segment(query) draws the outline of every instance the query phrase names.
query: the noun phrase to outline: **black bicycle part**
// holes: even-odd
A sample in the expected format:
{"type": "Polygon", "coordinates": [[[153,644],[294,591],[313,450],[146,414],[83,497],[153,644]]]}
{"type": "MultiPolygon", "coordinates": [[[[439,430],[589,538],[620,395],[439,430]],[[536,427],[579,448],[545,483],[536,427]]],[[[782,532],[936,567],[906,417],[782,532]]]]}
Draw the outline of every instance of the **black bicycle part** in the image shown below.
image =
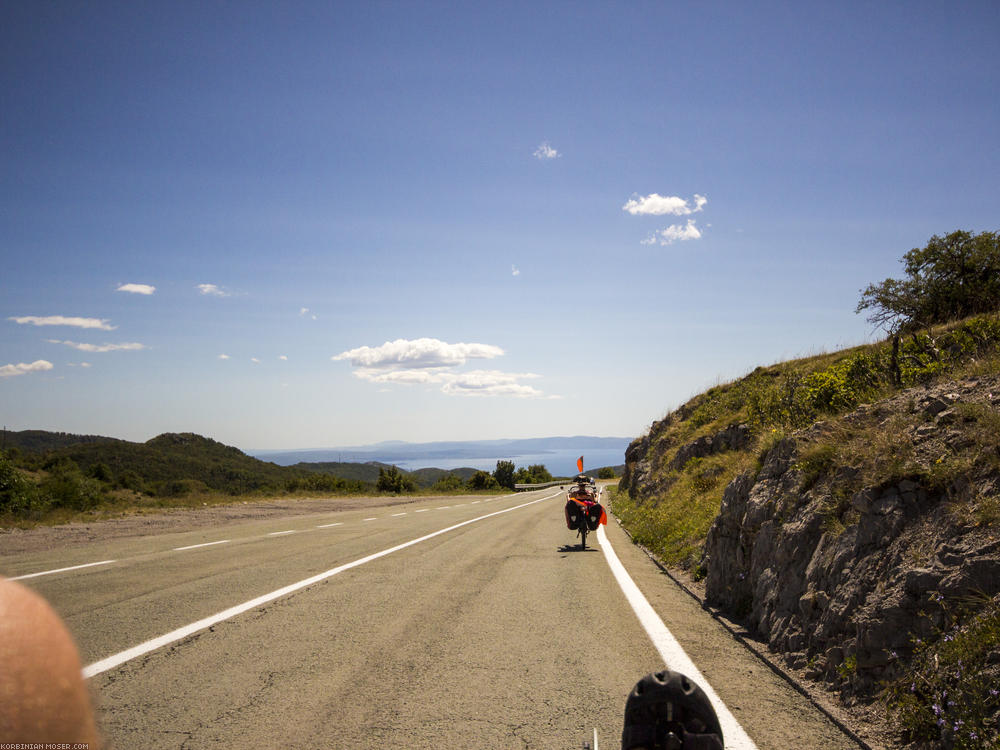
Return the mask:
{"type": "Polygon", "coordinates": [[[724,740],[718,718],[708,698],[699,686],[684,675],[669,669],[644,676],[634,687],[627,700],[621,746],[622,750],[641,748],[645,750],[724,750],[724,740]]]}

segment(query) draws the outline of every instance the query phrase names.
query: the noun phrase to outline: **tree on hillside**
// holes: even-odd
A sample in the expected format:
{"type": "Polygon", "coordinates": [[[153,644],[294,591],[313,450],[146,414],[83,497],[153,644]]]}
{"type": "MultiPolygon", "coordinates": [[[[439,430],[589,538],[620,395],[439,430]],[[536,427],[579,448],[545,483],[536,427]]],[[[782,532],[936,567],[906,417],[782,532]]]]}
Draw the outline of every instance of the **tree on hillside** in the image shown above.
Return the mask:
{"type": "Polygon", "coordinates": [[[945,237],[933,236],[926,247],[913,249],[902,258],[906,279],[887,279],[877,284],[870,284],[863,292],[856,311],[871,310],[869,321],[887,331],[891,335],[995,310],[1000,306],[1000,233],[986,232],[976,235],[957,230],[945,237]]]}
{"type": "Polygon", "coordinates": [[[515,474],[515,482],[522,484],[539,484],[553,481],[553,478],[551,474],[544,465],[530,465],[532,466],[518,468],[515,474]]]}
{"type": "Polygon", "coordinates": [[[512,461],[498,460],[496,466],[493,476],[499,486],[514,490],[515,481],[514,477],[515,473],[515,466],[512,461]]]}
{"type": "Polygon", "coordinates": [[[863,290],[856,312],[870,311],[868,321],[885,331],[892,339],[891,368],[894,385],[900,385],[899,353],[900,335],[913,334],[920,329],[1000,308],[1000,233],[988,232],[973,235],[965,231],[956,231],[944,237],[933,236],[926,247],[913,249],[903,256],[906,279],[886,279],[863,290]]]}
{"type": "Polygon", "coordinates": [[[479,470],[468,480],[468,487],[473,490],[477,490],[494,489],[498,487],[496,480],[491,474],[485,471],[479,470]]]}
{"type": "Polygon", "coordinates": [[[380,492],[386,492],[398,494],[406,492],[412,492],[416,490],[416,485],[413,479],[405,475],[395,466],[391,466],[387,469],[380,467],[376,488],[380,492]]]}

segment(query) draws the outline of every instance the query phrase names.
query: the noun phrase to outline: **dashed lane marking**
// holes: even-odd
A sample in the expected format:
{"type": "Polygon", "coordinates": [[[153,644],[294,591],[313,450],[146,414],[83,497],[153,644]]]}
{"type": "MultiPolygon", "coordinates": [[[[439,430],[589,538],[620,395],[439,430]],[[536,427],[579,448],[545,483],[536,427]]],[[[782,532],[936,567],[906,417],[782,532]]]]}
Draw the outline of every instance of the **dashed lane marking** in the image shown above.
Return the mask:
{"type": "Polygon", "coordinates": [[[12,581],[28,579],[47,575],[97,566],[110,564],[118,561],[116,560],[107,560],[96,562],[72,566],[13,577],[8,579],[12,581]]]}
{"type": "Polygon", "coordinates": [[[231,541],[227,539],[228,540],[222,540],[186,546],[181,547],[173,548],[174,551],[182,551],[217,545],[227,543],[231,541]]]}
{"type": "Polygon", "coordinates": [[[224,621],[332,577],[340,573],[468,525],[539,503],[557,496],[557,493],[467,520],[334,568],[255,598],[107,657],[83,668],[83,677],[87,679],[112,669],[124,663],[182,639],[224,621]]]}

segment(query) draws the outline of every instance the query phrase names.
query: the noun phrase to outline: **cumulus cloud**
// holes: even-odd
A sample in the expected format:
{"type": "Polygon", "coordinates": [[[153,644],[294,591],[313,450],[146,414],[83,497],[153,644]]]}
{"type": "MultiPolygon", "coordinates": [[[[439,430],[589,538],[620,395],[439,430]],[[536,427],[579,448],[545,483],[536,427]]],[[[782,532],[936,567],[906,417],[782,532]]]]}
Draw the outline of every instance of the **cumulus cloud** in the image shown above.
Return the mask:
{"type": "Polygon", "coordinates": [[[53,369],[52,363],[45,360],[37,360],[31,363],[26,363],[8,364],[0,367],[0,377],[6,377],[24,375],[29,373],[45,371],[53,369]]]}
{"type": "Polygon", "coordinates": [[[108,321],[103,319],[76,317],[57,316],[31,316],[13,317],[7,318],[19,324],[29,324],[37,326],[68,326],[88,329],[109,330],[115,330],[116,326],[110,325],[108,321]]]}
{"type": "Polygon", "coordinates": [[[222,360],[226,360],[230,359],[230,355],[224,353],[219,355],[218,354],[218,359],[222,360]]]}
{"type": "Polygon", "coordinates": [[[543,393],[534,387],[518,383],[522,379],[541,377],[533,373],[508,373],[492,370],[474,370],[463,373],[448,371],[420,370],[383,370],[372,368],[360,368],[354,371],[355,376],[366,381],[380,384],[425,385],[441,385],[441,392],[452,395],[487,396],[542,397],[543,393]]]}
{"type": "Polygon", "coordinates": [[[451,344],[432,338],[421,338],[414,340],[398,339],[375,348],[364,346],[334,355],[333,360],[349,360],[354,367],[410,369],[449,367],[465,364],[468,359],[479,358],[491,359],[503,355],[503,350],[497,346],[475,343],[461,343],[451,344]]]}
{"type": "Polygon", "coordinates": [[[520,271],[515,264],[511,266],[512,272],[512,276],[519,276],[521,272],[520,271]]]}
{"type": "Polygon", "coordinates": [[[702,238],[702,232],[697,228],[695,220],[689,219],[686,225],[671,225],[665,229],[659,230],[641,243],[648,245],[659,243],[662,246],[673,244],[676,241],[683,241],[702,238]]]}
{"type": "Polygon", "coordinates": [[[463,373],[455,369],[472,359],[490,359],[503,355],[503,350],[497,346],[473,343],[450,344],[436,339],[425,338],[413,340],[398,340],[386,343],[379,347],[361,347],[333,356],[332,360],[349,360],[354,367],[354,375],[363,380],[378,384],[423,385],[440,386],[442,392],[452,395],[485,396],[502,396],[528,398],[539,398],[545,396],[541,391],[520,381],[541,376],[533,373],[510,373],[493,370],[473,370],[463,373]]]}
{"type": "Polygon", "coordinates": [[[317,315],[310,313],[309,308],[301,307],[299,313],[300,316],[304,317],[308,317],[313,320],[317,320],[317,315]]]}
{"type": "Polygon", "coordinates": [[[48,343],[61,344],[82,351],[94,353],[102,353],[114,351],[131,351],[142,350],[146,348],[143,344],[135,342],[115,344],[103,344],[99,345],[62,340],[48,339],[48,343]]]}
{"type": "Polygon", "coordinates": [[[116,291],[143,295],[151,295],[155,292],[156,287],[152,285],[133,283],[126,283],[118,286],[116,291]]]}
{"type": "Polygon", "coordinates": [[[227,297],[231,294],[215,284],[207,283],[197,284],[197,288],[202,295],[222,297],[227,297]]]}
{"type": "Polygon", "coordinates": [[[288,361],[288,357],[285,355],[279,355],[278,358],[279,360],[284,361],[288,361]]]}
{"type": "Polygon", "coordinates": [[[506,373],[497,371],[477,370],[456,375],[443,385],[442,391],[447,394],[454,395],[477,396],[505,396],[523,398],[541,398],[544,394],[535,387],[516,382],[521,379],[540,377],[532,373],[506,373]]]}
{"type": "Polygon", "coordinates": [[[562,155],[547,142],[543,142],[532,154],[539,160],[549,160],[558,158],[562,155]]]}
{"type": "Polygon", "coordinates": [[[256,357],[252,357],[250,361],[256,364],[260,364],[261,360],[260,359],[256,357]]]}
{"type": "Polygon", "coordinates": [[[675,215],[680,216],[702,211],[707,202],[707,198],[696,193],[693,198],[693,205],[686,200],[676,196],[661,196],[655,192],[646,196],[638,196],[630,200],[623,206],[623,210],[633,215],[675,215]]]}

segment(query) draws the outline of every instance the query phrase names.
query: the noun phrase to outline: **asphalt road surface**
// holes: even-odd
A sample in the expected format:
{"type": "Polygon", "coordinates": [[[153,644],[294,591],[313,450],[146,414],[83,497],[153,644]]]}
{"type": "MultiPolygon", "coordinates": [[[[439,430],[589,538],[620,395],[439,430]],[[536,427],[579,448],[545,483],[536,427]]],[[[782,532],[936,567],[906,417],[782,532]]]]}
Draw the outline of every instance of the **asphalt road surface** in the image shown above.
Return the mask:
{"type": "MultiPolygon", "coordinates": [[[[107,741],[112,748],[580,748],[596,734],[604,750],[618,748],[625,697],[638,678],[665,665],[616,580],[594,534],[583,552],[563,523],[563,494],[557,489],[499,497],[425,498],[413,503],[356,510],[231,523],[189,531],[99,540],[66,548],[4,555],[0,540],[0,572],[42,593],[62,616],[77,640],[107,741]]],[[[792,748],[856,748],[855,744],[736,641],[633,546],[612,519],[605,537],[640,589],[752,742],[727,737],[727,747],[792,748]]]]}

